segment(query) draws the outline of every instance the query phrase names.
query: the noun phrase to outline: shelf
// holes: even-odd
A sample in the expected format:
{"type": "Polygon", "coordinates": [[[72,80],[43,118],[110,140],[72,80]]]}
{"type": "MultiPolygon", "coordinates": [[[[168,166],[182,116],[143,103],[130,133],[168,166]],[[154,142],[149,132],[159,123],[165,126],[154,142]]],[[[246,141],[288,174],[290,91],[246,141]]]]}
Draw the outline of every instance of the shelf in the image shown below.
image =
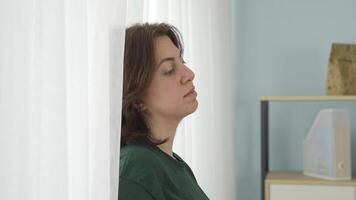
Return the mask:
{"type": "Polygon", "coordinates": [[[267,173],[267,175],[265,181],[267,185],[272,184],[284,184],[305,185],[329,185],[338,186],[336,185],[343,186],[356,186],[356,179],[355,175],[351,180],[328,180],[306,176],[301,172],[281,172],[271,171],[267,173]]]}
{"type": "MultiPolygon", "coordinates": [[[[299,189],[304,188],[308,195],[313,196],[313,190],[310,186],[304,187],[306,185],[319,185],[320,192],[326,197],[330,197],[325,194],[331,194],[329,190],[320,185],[326,185],[336,187],[343,186],[345,190],[351,191],[350,187],[352,187],[352,191],[347,198],[341,197],[346,194],[339,189],[335,189],[335,193],[338,193],[338,198],[330,198],[333,199],[349,199],[356,200],[353,196],[355,190],[356,192],[356,176],[351,180],[339,180],[335,181],[331,180],[327,180],[305,176],[300,172],[270,172],[269,169],[269,105],[270,101],[276,101],[293,102],[297,101],[302,102],[319,101],[337,101],[341,102],[346,101],[352,101],[356,102],[356,95],[331,96],[325,95],[327,96],[260,96],[261,128],[261,200],[270,199],[270,185],[274,185],[275,190],[277,185],[285,185],[290,189],[296,185],[297,185],[299,189]]],[[[286,188],[281,188],[282,186],[279,189],[287,192],[286,188]]],[[[301,198],[297,195],[295,199],[304,199],[306,198],[301,198]]],[[[286,193],[288,197],[290,191],[286,193]]],[[[315,199],[314,197],[306,199],[315,199]]],[[[322,200],[326,198],[318,198],[322,200]]],[[[285,197],[279,199],[286,199],[285,197]]]]}
{"type": "Polygon", "coordinates": [[[339,199],[346,200],[355,200],[356,180],[355,178],[348,180],[327,180],[303,175],[302,172],[289,172],[276,171],[272,172],[268,172],[265,181],[265,189],[264,187],[265,195],[265,200],[316,200],[314,199],[331,200],[339,199]]]}
{"type": "Polygon", "coordinates": [[[264,96],[260,97],[260,101],[356,101],[356,95],[350,95],[346,96],[347,95],[343,96],[264,96]]]}

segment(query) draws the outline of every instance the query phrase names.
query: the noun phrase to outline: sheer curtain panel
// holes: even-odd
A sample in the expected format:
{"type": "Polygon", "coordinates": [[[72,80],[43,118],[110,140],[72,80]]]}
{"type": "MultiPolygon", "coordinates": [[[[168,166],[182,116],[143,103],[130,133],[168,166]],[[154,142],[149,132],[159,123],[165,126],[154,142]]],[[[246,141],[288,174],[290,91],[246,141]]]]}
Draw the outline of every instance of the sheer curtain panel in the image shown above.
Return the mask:
{"type": "Polygon", "coordinates": [[[118,160],[121,116],[122,65],[124,42],[124,34],[126,11],[126,0],[1,0],[0,5],[0,199],[17,200],[116,200],[118,191],[118,160]]]}

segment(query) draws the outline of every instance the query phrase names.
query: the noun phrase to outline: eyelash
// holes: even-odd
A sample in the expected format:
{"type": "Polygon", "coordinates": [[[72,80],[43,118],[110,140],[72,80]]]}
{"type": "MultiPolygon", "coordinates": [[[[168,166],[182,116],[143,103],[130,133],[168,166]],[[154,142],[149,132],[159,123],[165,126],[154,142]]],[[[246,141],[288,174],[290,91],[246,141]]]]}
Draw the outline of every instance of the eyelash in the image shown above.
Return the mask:
{"type": "MultiPolygon", "coordinates": [[[[170,75],[174,73],[175,71],[176,66],[174,63],[172,69],[165,73],[166,75],[170,75]]],[[[185,64],[187,63],[182,59],[182,63],[185,64]]]]}
{"type": "Polygon", "coordinates": [[[168,75],[170,75],[174,73],[175,69],[175,65],[173,65],[173,68],[167,72],[165,73],[168,75]]]}

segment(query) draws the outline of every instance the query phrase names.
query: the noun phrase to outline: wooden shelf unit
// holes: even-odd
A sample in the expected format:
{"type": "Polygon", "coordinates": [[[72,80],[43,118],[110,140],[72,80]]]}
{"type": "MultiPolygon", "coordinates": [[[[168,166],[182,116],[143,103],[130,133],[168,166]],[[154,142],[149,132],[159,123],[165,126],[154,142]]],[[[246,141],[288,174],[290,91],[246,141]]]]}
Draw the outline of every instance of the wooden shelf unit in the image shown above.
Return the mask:
{"type": "MultiPolygon", "coordinates": [[[[276,173],[269,173],[269,102],[289,102],[294,101],[298,102],[329,101],[356,101],[356,95],[348,95],[346,96],[261,96],[260,99],[261,124],[261,193],[262,191],[261,199],[265,200],[266,194],[265,188],[265,184],[271,183],[279,178],[284,181],[288,177],[289,179],[293,178],[297,179],[293,181],[299,180],[308,181],[317,181],[312,178],[308,178],[300,174],[288,173],[284,173],[280,174],[276,173]]],[[[356,181],[353,179],[351,182],[356,185],[356,181]]],[[[336,182],[329,182],[334,184],[336,182]]]]}
{"type": "Polygon", "coordinates": [[[350,199],[355,200],[356,183],[356,179],[354,175],[351,180],[328,180],[306,176],[301,172],[284,172],[278,171],[276,172],[272,171],[268,172],[265,181],[265,190],[266,200],[281,199],[287,199],[284,197],[287,193],[292,198],[298,199],[302,198],[315,199],[314,197],[311,197],[316,187],[319,192],[325,194],[314,194],[317,195],[323,195],[329,198],[333,199],[336,197],[330,197],[330,193],[331,193],[339,198],[342,196],[346,198],[345,200],[350,199]]]}
{"type": "Polygon", "coordinates": [[[355,95],[351,95],[349,96],[264,96],[260,97],[260,101],[356,101],[356,97],[355,95]]]}
{"type": "Polygon", "coordinates": [[[356,179],[355,175],[351,180],[328,180],[306,176],[301,172],[297,172],[291,171],[287,172],[279,171],[270,171],[267,175],[265,180],[266,184],[266,185],[275,183],[282,184],[280,183],[287,184],[300,184],[305,185],[303,184],[314,185],[331,185],[336,186],[334,185],[347,186],[355,186],[356,188],[356,179]]]}

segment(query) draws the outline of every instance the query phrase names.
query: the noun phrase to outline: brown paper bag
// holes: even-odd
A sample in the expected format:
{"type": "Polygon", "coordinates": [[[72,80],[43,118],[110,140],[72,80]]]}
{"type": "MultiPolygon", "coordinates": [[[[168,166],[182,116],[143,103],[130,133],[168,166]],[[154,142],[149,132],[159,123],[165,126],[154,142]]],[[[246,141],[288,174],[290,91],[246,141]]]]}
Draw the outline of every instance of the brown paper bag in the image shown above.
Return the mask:
{"type": "Polygon", "coordinates": [[[356,95],[356,44],[332,44],[332,47],[330,55],[327,82],[327,95],[356,95]]]}

